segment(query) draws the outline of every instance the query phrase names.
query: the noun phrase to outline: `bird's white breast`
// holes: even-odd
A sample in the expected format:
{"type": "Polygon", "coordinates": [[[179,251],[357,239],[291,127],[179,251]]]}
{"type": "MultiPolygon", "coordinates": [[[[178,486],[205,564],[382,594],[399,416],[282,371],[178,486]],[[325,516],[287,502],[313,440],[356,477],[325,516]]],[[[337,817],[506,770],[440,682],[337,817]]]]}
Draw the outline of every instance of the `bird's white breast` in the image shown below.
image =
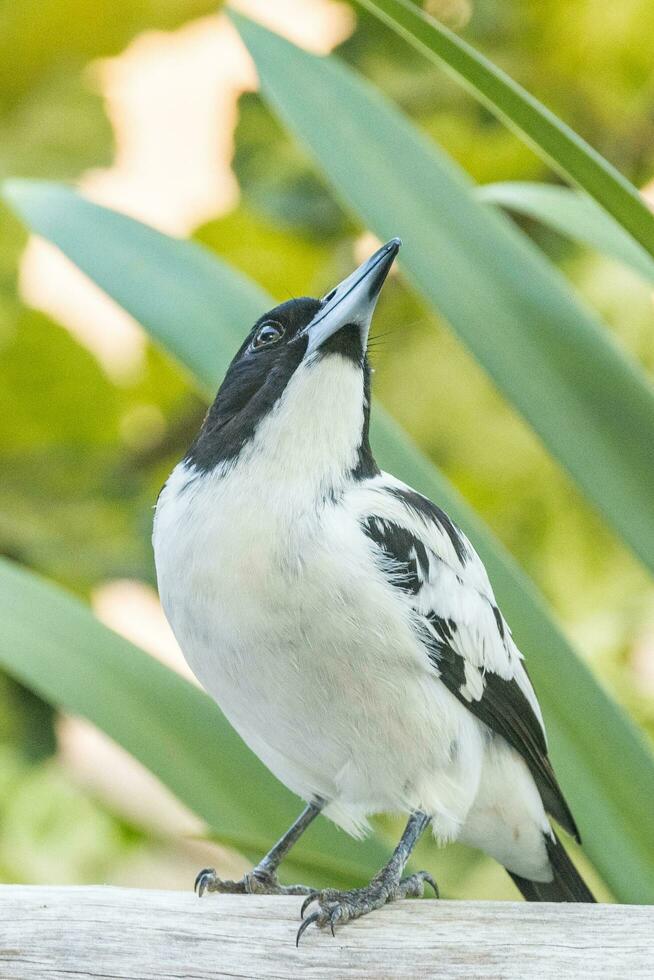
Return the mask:
{"type": "Polygon", "coordinates": [[[361,427],[346,417],[348,403],[361,410],[362,398],[342,399],[344,385],[361,383],[359,371],[334,380],[308,370],[292,380],[289,393],[236,463],[220,464],[212,473],[200,473],[180,463],[161,494],[155,519],[154,546],[162,604],[190,667],[252,749],[284,783],[306,799],[316,795],[333,801],[331,815],[350,830],[363,822],[366,813],[422,805],[443,813],[443,835],[467,810],[479,780],[479,728],[434,678],[410,628],[411,616],[373,560],[371,543],[361,530],[357,506],[348,504],[346,475],[355,463],[357,446],[347,444],[361,427]],[[326,401],[340,393],[342,408],[331,414],[331,427],[319,441],[308,419],[305,437],[284,424],[285,407],[297,418],[296,395],[324,418],[326,401]]]}

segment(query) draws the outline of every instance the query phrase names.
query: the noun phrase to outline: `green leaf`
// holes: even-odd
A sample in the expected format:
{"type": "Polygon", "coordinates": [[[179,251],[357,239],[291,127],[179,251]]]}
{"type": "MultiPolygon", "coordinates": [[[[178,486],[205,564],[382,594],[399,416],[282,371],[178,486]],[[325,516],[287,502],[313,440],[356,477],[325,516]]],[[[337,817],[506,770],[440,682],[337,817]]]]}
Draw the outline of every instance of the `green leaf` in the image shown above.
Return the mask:
{"type": "Polygon", "coordinates": [[[526,140],[536,152],[559,173],[570,180],[596,200],[650,255],[654,255],[654,218],[638,190],[606,160],[570,128],[505,73],[455,34],[408,0],[357,0],[360,4],[389,26],[430,59],[439,63],[460,80],[486,107],[526,140]]]}
{"type": "MultiPolygon", "coordinates": [[[[509,555],[433,465],[412,444],[404,432],[377,406],[373,413],[375,449],[381,464],[439,502],[469,533],[486,564],[500,600],[527,659],[548,722],[553,758],[585,837],[586,851],[621,901],[646,902],[654,899],[654,763],[639,734],[578,660],[549,615],[540,596],[509,555]]],[[[10,188],[10,198],[34,231],[46,235],[112,296],[149,328],[155,338],[167,345],[175,334],[174,351],[189,365],[194,365],[205,390],[214,389],[227,365],[228,353],[239,345],[246,327],[274,301],[236,275],[230,287],[230,270],[197,247],[170,238],[127,218],[87,202],[68,189],[25,181],[10,188]],[[160,303],[158,290],[167,283],[166,303],[160,303]],[[223,287],[222,302],[215,302],[223,287]]],[[[334,851],[343,856],[343,840],[334,851]]]]}
{"type": "MultiPolygon", "coordinates": [[[[136,222],[120,253],[113,254],[111,267],[107,267],[106,256],[96,240],[95,206],[77,197],[65,186],[42,181],[9,180],[4,184],[4,198],[31,224],[31,216],[39,214],[37,233],[56,242],[65,254],[78,256],[80,268],[108,292],[189,369],[194,378],[203,378],[207,364],[225,364],[233,355],[238,326],[233,315],[235,309],[253,321],[267,301],[267,296],[236,272],[216,263],[206,250],[189,241],[177,241],[177,249],[161,248],[162,235],[145,225],[136,222]],[[212,317],[218,329],[214,333],[197,332],[190,347],[179,320],[180,303],[190,326],[212,317]],[[71,222],[63,220],[72,200],[86,220],[71,222]],[[134,290],[133,284],[141,273],[147,274],[150,292],[134,290]]],[[[106,209],[103,224],[108,240],[121,239],[124,229],[124,216],[106,209]]]]}
{"type": "Polygon", "coordinates": [[[563,277],[505,215],[478,202],[466,175],[364,79],[334,58],[317,58],[242,16],[230,12],[257,65],[264,96],[312,153],[340,196],[383,241],[398,234],[405,241],[399,260],[416,287],[442,313],[497,384],[536,431],[552,454],[565,466],[587,496],[647,565],[654,570],[654,470],[651,449],[654,439],[654,392],[643,370],[623,352],[597,318],[572,295],[563,277]]]}
{"type": "Polygon", "coordinates": [[[498,205],[539,221],[570,238],[626,265],[649,282],[654,282],[654,261],[649,254],[590,198],[567,188],[535,182],[502,182],[478,187],[477,198],[484,202],[498,205]]]}
{"type": "MultiPolygon", "coordinates": [[[[260,857],[299,814],[303,803],[284,788],[250,752],[207,695],[144,652],[103,626],[82,602],[17,565],[0,558],[0,664],[11,675],[63,710],[88,718],[158,776],[187,805],[213,828],[220,839],[234,844],[254,858],[260,857]]],[[[357,843],[321,818],[297,846],[297,864],[289,861],[283,872],[301,866],[317,870],[323,882],[365,880],[381,865],[385,851],[375,839],[357,843]]]]}

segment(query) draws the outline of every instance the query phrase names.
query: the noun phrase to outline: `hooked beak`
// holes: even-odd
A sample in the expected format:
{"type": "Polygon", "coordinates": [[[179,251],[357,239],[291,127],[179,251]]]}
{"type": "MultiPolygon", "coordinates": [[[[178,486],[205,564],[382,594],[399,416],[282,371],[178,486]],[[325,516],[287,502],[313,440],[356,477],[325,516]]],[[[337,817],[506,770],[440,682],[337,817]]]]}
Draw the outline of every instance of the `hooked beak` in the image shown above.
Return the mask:
{"type": "Polygon", "coordinates": [[[301,335],[308,335],[307,355],[316,350],[330,337],[347,325],[359,326],[363,346],[365,347],[372,316],[382,287],[402,243],[400,238],[393,238],[377,251],[334,289],[323,297],[321,308],[308,325],[302,330],[301,335]]]}

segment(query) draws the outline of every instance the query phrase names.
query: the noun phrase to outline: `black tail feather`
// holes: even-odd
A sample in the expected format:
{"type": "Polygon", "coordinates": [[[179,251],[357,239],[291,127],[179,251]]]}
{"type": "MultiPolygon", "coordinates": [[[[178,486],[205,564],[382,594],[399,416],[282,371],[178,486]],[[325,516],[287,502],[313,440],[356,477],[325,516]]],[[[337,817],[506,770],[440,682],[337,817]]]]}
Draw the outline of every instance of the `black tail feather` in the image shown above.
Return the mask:
{"type": "Polygon", "coordinates": [[[554,876],[552,882],[537,882],[522,878],[509,871],[510,876],[527,901],[540,902],[595,902],[595,899],[575,867],[556,834],[553,839],[546,835],[545,841],[554,876]]]}

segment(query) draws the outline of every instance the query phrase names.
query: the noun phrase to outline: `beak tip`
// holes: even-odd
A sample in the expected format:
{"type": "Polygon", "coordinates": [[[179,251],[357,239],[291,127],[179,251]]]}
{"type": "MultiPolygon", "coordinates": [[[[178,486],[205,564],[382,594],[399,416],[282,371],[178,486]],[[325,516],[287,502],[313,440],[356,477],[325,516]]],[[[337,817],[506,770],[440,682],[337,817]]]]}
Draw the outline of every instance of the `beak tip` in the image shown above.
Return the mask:
{"type": "Polygon", "coordinates": [[[367,332],[379,294],[402,243],[400,237],[393,237],[378,249],[367,261],[363,263],[349,276],[322,298],[319,310],[314,317],[303,329],[300,334],[309,334],[309,343],[306,353],[311,353],[342,326],[346,324],[359,324],[367,337],[367,332]]]}

